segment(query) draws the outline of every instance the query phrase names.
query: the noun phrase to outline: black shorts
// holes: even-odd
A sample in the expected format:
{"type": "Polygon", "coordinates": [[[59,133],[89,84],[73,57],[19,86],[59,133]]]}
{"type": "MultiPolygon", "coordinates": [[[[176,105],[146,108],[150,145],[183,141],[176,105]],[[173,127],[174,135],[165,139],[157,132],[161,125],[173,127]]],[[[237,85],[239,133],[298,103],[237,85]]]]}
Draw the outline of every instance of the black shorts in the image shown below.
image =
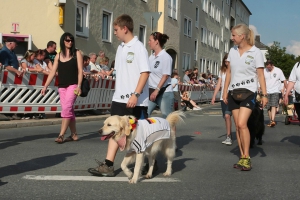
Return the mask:
{"type": "Polygon", "coordinates": [[[255,93],[246,98],[244,101],[238,101],[234,100],[231,94],[231,91],[229,91],[228,94],[228,110],[233,111],[231,110],[239,109],[241,107],[245,107],[251,109],[249,110],[253,110],[253,109],[255,106],[257,93],[255,93]]]}
{"type": "Polygon", "coordinates": [[[279,99],[283,99],[283,96],[281,92],[279,94],[279,99]]]}
{"type": "Polygon", "coordinates": [[[128,115],[132,115],[136,117],[138,119],[143,119],[148,118],[148,114],[147,113],[148,107],[144,106],[137,106],[133,108],[127,108],[126,105],[127,105],[126,103],[122,103],[116,102],[113,101],[111,107],[111,115],[117,115],[121,116],[128,115]]]}

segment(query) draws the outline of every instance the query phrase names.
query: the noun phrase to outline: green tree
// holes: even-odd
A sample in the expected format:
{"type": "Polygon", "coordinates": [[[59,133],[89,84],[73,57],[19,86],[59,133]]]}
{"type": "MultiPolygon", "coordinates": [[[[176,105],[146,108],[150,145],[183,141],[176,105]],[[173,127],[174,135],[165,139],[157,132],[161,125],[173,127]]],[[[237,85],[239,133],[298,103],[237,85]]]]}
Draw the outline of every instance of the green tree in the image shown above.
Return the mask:
{"type": "Polygon", "coordinates": [[[300,57],[299,55],[296,59],[295,56],[296,55],[286,53],[286,47],[281,48],[280,45],[280,43],[276,41],[274,41],[274,42],[272,45],[268,47],[267,45],[266,49],[267,48],[266,58],[272,60],[275,66],[281,69],[286,77],[289,77],[291,71],[293,67],[297,61],[300,61],[300,57]]]}

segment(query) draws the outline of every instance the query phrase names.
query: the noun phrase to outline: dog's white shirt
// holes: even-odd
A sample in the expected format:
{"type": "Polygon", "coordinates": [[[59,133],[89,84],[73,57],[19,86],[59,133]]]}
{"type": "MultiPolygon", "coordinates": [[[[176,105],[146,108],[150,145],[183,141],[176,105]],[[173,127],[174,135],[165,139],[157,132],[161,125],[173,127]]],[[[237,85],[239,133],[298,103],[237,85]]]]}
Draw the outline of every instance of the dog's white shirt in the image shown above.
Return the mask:
{"type": "Polygon", "coordinates": [[[137,125],[137,134],[134,140],[131,145],[131,150],[137,152],[135,153],[140,153],[145,151],[146,148],[150,146],[156,141],[163,139],[169,139],[170,137],[170,126],[167,120],[166,120],[162,118],[155,117],[151,117],[151,118],[144,119],[142,120],[138,120],[137,125]]]}

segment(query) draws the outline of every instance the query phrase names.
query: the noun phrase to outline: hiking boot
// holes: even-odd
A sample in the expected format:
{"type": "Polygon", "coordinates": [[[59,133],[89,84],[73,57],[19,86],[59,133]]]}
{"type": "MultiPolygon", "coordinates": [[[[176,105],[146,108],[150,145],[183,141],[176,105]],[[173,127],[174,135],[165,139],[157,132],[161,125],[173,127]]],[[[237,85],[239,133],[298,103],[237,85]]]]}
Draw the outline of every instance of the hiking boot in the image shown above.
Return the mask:
{"type": "Polygon", "coordinates": [[[250,157],[246,158],[243,158],[242,166],[241,171],[250,171],[252,169],[250,157]]]}
{"type": "Polygon", "coordinates": [[[94,175],[98,176],[113,177],[114,175],[114,167],[112,166],[108,167],[105,162],[101,162],[97,160],[96,161],[99,165],[98,167],[94,168],[90,168],[89,167],[88,172],[94,175]]]}
{"type": "MultiPolygon", "coordinates": [[[[141,173],[142,175],[146,175],[148,173],[149,169],[149,163],[147,163],[143,168],[141,173]]],[[[155,159],[155,161],[153,169],[153,173],[151,174],[154,174],[158,169],[157,163],[155,159]]]]}
{"type": "Polygon", "coordinates": [[[230,137],[227,136],[225,140],[221,142],[223,143],[221,144],[232,145],[232,141],[230,137]]]}

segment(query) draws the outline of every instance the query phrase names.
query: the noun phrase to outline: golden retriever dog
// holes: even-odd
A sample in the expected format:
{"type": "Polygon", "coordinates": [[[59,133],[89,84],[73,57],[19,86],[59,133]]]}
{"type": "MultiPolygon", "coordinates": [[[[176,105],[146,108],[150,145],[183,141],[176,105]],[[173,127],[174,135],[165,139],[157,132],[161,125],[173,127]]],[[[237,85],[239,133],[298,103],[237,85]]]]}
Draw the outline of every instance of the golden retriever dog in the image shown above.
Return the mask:
{"type": "Polygon", "coordinates": [[[98,132],[102,135],[101,139],[104,140],[112,138],[117,142],[121,151],[125,149],[128,151],[121,164],[122,169],[129,179],[129,183],[137,183],[141,172],[141,169],[144,163],[144,155],[147,156],[149,163],[149,168],[148,172],[144,177],[148,179],[152,178],[152,174],[156,155],[160,150],[164,154],[167,159],[167,167],[166,172],[162,175],[166,176],[170,176],[172,172],[172,163],[175,156],[175,150],[176,146],[175,142],[176,138],[175,131],[176,133],[176,124],[183,121],[184,113],[181,111],[176,111],[169,114],[166,119],[157,117],[153,117],[142,120],[138,120],[133,116],[109,116],[104,122],[104,126],[98,132]],[[127,166],[134,162],[135,160],[134,173],[127,166]]]}

